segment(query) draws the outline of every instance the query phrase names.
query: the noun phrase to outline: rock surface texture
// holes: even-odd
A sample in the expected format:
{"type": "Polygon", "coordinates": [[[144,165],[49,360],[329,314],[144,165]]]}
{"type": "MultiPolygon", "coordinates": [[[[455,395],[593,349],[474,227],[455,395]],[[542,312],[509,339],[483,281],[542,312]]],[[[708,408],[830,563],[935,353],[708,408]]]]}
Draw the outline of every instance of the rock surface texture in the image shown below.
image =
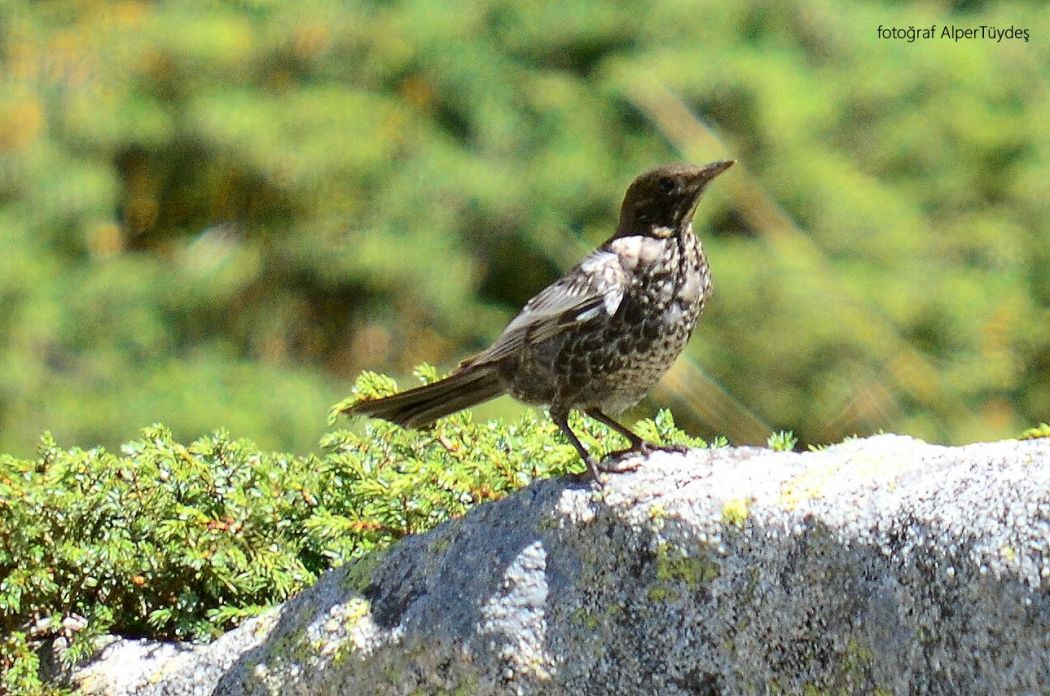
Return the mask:
{"type": "Polygon", "coordinates": [[[988,694],[1050,693],[1050,438],[945,448],[898,436],[884,435],[801,454],[746,448],[653,454],[636,472],[610,475],[604,489],[565,480],[543,481],[424,535],[404,540],[384,554],[329,573],[297,598],[207,645],[184,648],[119,640],[76,676],[88,694],[761,694],[765,693],[988,694]]]}

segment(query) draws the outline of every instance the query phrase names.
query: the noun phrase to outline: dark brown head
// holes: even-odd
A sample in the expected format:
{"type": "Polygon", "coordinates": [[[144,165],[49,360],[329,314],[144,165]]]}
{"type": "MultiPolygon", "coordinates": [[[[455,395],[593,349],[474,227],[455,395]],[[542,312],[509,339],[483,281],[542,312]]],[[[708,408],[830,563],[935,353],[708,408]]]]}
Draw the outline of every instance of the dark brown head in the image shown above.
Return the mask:
{"type": "Polygon", "coordinates": [[[709,182],[734,164],[734,160],[725,160],[701,166],[686,164],[665,165],[648,171],[636,177],[626,192],[621,211],[616,237],[639,235],[666,237],[685,231],[691,222],[701,195],[709,182]]]}

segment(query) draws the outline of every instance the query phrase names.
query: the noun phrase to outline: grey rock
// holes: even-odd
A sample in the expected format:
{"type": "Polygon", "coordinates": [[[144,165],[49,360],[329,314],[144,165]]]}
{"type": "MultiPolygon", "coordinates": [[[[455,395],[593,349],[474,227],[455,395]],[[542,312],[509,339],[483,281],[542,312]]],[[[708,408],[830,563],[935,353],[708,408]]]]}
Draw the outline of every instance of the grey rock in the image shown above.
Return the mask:
{"type": "Polygon", "coordinates": [[[992,694],[1050,693],[1050,440],[1010,441],[948,448],[888,434],[800,454],[745,448],[654,454],[635,472],[613,475],[602,490],[564,480],[544,481],[356,564],[330,572],[297,598],[206,645],[185,648],[120,641],[76,676],[88,694],[761,694],[765,693],[992,694]]]}

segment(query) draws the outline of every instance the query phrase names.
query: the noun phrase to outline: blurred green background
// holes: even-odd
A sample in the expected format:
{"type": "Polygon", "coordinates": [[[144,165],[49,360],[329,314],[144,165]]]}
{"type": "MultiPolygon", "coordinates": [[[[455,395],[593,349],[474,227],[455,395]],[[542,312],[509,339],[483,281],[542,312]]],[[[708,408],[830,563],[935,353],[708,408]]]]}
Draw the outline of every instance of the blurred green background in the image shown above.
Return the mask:
{"type": "MultiPolygon", "coordinates": [[[[793,429],[806,444],[884,429],[949,443],[1012,436],[1050,414],[1050,6],[1042,2],[645,1],[298,2],[7,2],[0,3],[0,451],[26,456],[46,428],[64,444],[113,446],[160,420],[184,440],[222,426],[267,448],[315,450],[330,405],[345,396],[360,369],[377,369],[404,377],[425,360],[446,369],[493,338],[522,303],[609,235],[623,191],[635,173],[660,163],[735,157],[741,162],[711,189],[696,218],[713,266],[716,293],[689,349],[637,416],[671,404],[679,422],[700,435],[725,434],[736,443],[763,441],[769,429],[793,429]],[[1031,41],[880,41],[877,26],[947,24],[1027,27],[1031,41]]],[[[482,413],[507,416],[520,408],[504,398],[482,413]]]]}

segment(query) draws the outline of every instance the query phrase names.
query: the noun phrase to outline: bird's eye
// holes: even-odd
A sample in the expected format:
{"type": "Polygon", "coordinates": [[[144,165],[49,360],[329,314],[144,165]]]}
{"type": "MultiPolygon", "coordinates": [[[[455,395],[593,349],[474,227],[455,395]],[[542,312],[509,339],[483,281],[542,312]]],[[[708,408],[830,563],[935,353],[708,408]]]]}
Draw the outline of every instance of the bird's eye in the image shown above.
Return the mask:
{"type": "Polygon", "coordinates": [[[658,187],[662,193],[668,194],[674,191],[675,187],[675,182],[669,177],[661,177],[658,182],[658,187]]]}

